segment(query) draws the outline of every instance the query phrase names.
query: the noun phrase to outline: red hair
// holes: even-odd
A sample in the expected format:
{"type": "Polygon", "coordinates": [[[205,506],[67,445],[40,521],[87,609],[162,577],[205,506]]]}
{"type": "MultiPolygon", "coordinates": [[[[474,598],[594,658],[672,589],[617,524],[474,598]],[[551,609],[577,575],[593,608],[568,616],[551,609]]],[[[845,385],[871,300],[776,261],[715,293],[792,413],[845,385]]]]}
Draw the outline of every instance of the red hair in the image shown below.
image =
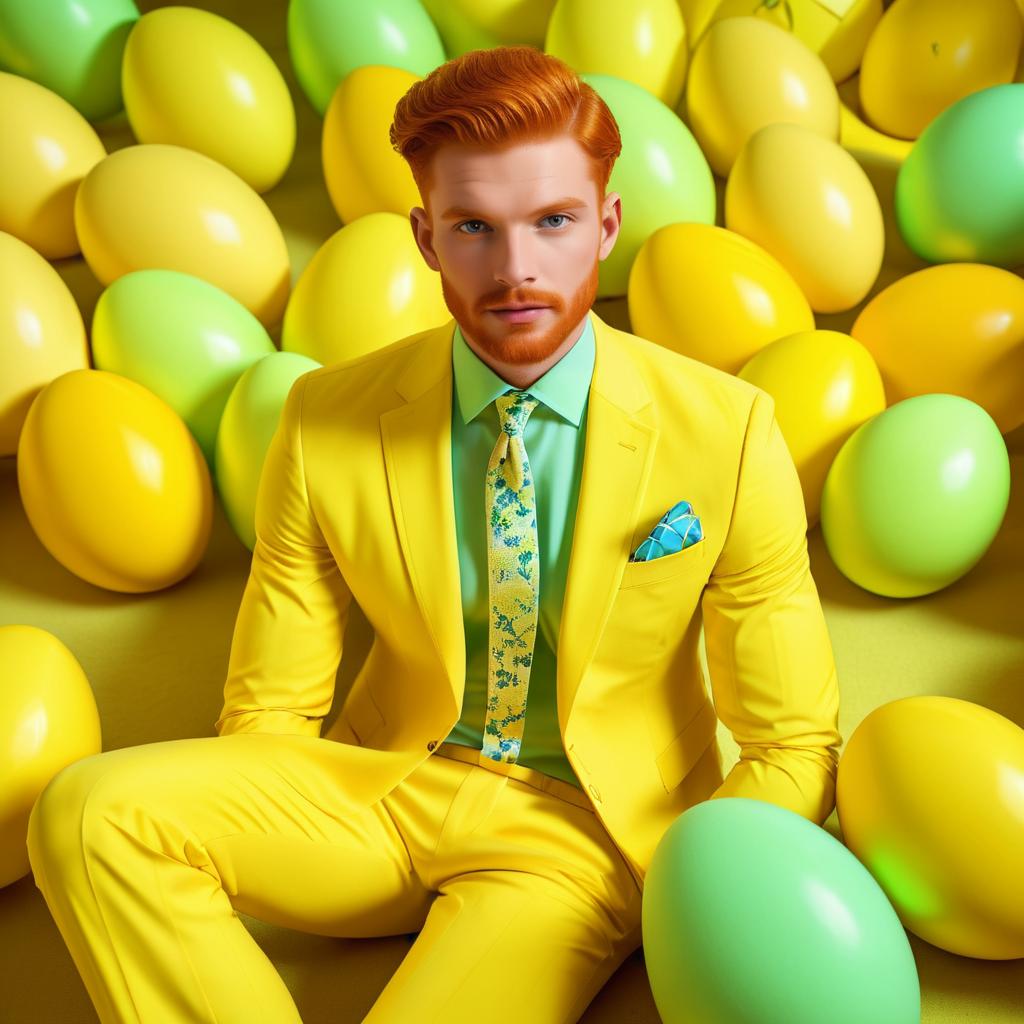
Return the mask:
{"type": "Polygon", "coordinates": [[[568,132],[591,157],[594,179],[603,197],[614,163],[622,149],[618,125],[603,99],[565,62],[530,45],[511,45],[469,51],[438,66],[422,79],[413,84],[397,103],[389,135],[392,146],[408,162],[424,203],[432,181],[431,164],[436,150],[448,142],[498,149],[568,132]]]}

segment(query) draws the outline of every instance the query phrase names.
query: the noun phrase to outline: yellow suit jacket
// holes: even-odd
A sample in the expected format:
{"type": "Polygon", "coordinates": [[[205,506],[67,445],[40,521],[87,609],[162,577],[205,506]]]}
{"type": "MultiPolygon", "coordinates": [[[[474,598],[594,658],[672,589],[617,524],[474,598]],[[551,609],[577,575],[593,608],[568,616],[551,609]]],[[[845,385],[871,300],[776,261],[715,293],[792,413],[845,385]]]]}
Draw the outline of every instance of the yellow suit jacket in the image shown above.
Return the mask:
{"type": "MultiPolygon", "coordinates": [[[[772,396],[749,382],[607,324],[592,310],[596,351],[588,410],[583,468],[557,651],[557,709],[563,747],[593,806],[641,885],[655,847],[665,830],[686,807],[707,797],[746,796],[780,804],[820,824],[832,813],[838,758],[838,684],[829,636],[809,566],[804,505],[797,472],[778,426],[772,396]],[[665,511],[684,498],[700,517],[704,539],[681,551],[645,563],[627,560],[665,511]],[[737,740],[741,758],[710,794],[683,784],[692,766],[715,740],[719,716],[737,740]],[[702,622],[713,704],[698,656],[702,622]]],[[[251,731],[318,736],[331,706],[351,601],[354,596],[374,630],[374,641],[325,740],[345,744],[352,798],[369,803],[381,798],[441,743],[460,716],[466,667],[451,467],[452,342],[454,319],[358,358],[306,372],[291,387],[266,458],[257,495],[256,544],[233,635],[218,734],[251,731]]]]}

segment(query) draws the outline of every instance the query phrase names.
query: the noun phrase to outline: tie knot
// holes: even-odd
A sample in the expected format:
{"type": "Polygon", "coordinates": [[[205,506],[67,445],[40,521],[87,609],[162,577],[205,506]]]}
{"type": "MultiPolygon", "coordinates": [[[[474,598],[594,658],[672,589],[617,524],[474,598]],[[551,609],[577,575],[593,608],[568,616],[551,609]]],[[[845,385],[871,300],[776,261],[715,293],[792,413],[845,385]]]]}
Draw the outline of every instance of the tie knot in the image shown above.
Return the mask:
{"type": "Polygon", "coordinates": [[[539,400],[526,391],[520,390],[512,390],[500,396],[496,399],[500,428],[510,437],[523,434],[528,417],[537,405],[539,400]]]}

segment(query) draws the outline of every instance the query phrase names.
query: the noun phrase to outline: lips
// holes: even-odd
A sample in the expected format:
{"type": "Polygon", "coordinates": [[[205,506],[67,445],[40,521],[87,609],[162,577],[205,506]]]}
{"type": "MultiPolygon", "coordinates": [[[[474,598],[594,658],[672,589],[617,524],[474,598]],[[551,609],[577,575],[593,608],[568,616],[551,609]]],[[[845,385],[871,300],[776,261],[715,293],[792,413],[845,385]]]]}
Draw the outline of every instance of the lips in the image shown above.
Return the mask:
{"type": "Polygon", "coordinates": [[[497,312],[519,310],[547,308],[547,306],[540,304],[527,304],[525,305],[514,305],[502,307],[492,307],[491,311],[497,312]]]}

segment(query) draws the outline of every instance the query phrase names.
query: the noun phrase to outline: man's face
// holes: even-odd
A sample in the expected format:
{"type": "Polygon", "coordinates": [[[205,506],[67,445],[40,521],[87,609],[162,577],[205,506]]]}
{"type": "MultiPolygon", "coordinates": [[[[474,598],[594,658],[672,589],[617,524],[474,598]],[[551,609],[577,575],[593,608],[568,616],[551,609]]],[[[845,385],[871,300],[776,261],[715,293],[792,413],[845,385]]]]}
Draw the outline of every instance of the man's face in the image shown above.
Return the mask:
{"type": "Polygon", "coordinates": [[[561,134],[539,141],[519,143],[497,150],[451,143],[440,148],[434,156],[427,208],[414,207],[410,217],[416,241],[429,266],[440,272],[445,302],[467,337],[500,362],[516,365],[547,360],[572,333],[578,337],[598,289],[598,263],[612,250],[621,218],[620,197],[613,192],[601,200],[589,156],[570,134],[561,134]],[[524,302],[544,308],[521,321],[498,314],[494,309],[524,302]]]}

